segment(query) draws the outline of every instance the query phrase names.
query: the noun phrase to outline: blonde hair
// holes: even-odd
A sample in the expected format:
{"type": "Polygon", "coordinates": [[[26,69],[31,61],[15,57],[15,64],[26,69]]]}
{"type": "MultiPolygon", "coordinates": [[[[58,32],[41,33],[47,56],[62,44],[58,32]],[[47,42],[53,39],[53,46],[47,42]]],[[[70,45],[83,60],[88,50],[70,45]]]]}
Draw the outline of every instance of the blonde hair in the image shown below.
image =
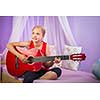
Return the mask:
{"type": "Polygon", "coordinates": [[[38,26],[34,26],[32,30],[32,31],[36,28],[42,29],[41,30],[43,34],[44,37],[45,33],[46,32],[44,27],[40,25],[36,25],[38,26]]]}

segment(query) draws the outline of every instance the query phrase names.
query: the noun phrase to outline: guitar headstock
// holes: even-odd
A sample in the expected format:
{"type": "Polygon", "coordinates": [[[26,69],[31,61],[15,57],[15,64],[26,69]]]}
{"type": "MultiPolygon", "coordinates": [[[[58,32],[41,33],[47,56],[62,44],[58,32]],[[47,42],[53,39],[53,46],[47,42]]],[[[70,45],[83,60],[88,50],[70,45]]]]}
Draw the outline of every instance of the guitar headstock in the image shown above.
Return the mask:
{"type": "Polygon", "coordinates": [[[80,53],[78,54],[74,54],[70,55],[70,59],[74,61],[81,61],[86,59],[86,57],[84,53],[80,53]]]}

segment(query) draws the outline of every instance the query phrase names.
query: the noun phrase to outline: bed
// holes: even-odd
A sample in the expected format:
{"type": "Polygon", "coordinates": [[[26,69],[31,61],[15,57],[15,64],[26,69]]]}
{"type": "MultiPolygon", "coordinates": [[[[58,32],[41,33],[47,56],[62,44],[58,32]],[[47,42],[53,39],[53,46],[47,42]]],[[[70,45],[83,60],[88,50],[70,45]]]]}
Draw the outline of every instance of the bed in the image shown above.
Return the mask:
{"type": "MultiPolygon", "coordinates": [[[[38,79],[33,81],[33,83],[100,83],[100,79],[99,81],[92,73],[82,71],[78,71],[70,70],[63,68],[61,68],[62,72],[62,75],[56,80],[40,80],[38,79]]],[[[3,69],[2,77],[3,83],[16,83],[20,82],[19,79],[14,79],[16,78],[10,75],[9,74],[6,69],[6,65],[2,64],[4,65],[1,65],[3,69]]]]}
{"type": "Polygon", "coordinates": [[[100,81],[100,80],[96,79],[96,78],[92,73],[81,71],[77,71],[69,70],[62,68],[61,67],[62,73],[62,75],[56,80],[34,80],[34,83],[99,83],[100,81]]]}

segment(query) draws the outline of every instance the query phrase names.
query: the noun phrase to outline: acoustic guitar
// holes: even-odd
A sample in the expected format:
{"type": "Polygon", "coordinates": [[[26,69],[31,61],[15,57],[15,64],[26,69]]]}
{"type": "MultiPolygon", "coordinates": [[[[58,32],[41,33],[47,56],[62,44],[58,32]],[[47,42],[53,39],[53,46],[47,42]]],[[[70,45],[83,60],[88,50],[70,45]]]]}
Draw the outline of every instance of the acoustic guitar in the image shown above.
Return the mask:
{"type": "Polygon", "coordinates": [[[44,62],[50,61],[54,61],[55,57],[59,58],[58,57],[62,59],[60,60],[67,60],[80,61],[85,60],[86,57],[84,53],[77,54],[65,55],[50,56],[46,56],[34,57],[32,55],[31,56],[29,52],[31,51],[32,53],[32,50],[25,50],[25,52],[24,52],[20,50],[16,50],[21,53],[26,54],[27,58],[27,63],[24,63],[13,54],[9,51],[7,53],[6,60],[6,64],[9,75],[10,74],[13,76],[18,77],[24,74],[24,72],[28,71],[32,71],[36,72],[40,70],[41,70],[41,64],[44,62]]]}

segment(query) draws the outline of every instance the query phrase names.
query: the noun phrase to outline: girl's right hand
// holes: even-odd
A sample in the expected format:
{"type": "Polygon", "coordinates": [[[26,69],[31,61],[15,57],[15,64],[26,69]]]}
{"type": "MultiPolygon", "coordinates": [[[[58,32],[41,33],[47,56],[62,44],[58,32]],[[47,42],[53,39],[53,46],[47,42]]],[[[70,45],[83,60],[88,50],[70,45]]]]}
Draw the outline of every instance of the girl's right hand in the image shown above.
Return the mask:
{"type": "Polygon", "coordinates": [[[17,57],[24,63],[27,63],[27,57],[25,55],[21,54],[17,57]]]}

